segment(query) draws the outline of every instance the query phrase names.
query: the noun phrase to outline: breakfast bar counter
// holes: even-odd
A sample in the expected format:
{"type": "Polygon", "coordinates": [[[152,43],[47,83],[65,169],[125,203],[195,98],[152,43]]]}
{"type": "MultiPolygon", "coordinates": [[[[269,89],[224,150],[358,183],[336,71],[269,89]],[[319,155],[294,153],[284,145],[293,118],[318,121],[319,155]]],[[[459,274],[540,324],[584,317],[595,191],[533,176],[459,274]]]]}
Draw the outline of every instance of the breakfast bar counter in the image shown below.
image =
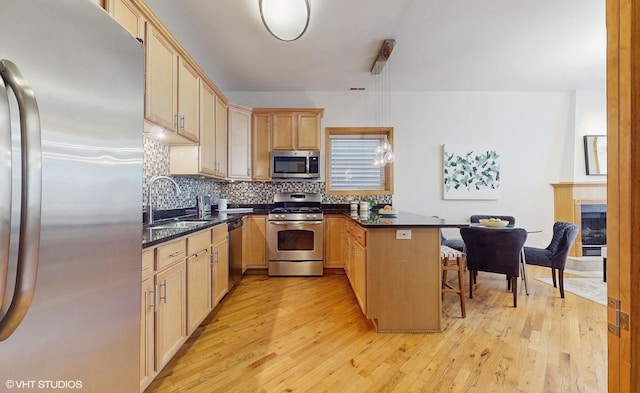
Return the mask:
{"type": "Polygon", "coordinates": [[[442,312],[441,295],[440,228],[466,227],[468,223],[456,223],[433,217],[401,212],[396,216],[388,216],[372,213],[368,217],[350,216],[352,224],[357,224],[364,228],[366,241],[365,254],[366,305],[363,310],[367,318],[373,321],[378,332],[442,332],[441,317],[442,312]]]}

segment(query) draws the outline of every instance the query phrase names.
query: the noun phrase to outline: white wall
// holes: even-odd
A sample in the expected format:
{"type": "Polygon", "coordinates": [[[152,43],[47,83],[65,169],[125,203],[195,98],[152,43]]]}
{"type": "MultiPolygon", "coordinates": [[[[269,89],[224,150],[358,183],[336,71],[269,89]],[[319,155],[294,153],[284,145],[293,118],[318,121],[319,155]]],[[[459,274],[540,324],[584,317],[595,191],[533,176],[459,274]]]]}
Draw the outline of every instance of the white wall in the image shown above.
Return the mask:
{"type": "MultiPolygon", "coordinates": [[[[394,127],[395,175],[393,202],[400,210],[464,221],[472,214],[506,214],[516,216],[518,226],[545,230],[539,234],[530,234],[527,244],[545,247],[550,240],[553,221],[553,189],[549,183],[561,181],[573,181],[577,173],[584,173],[584,161],[582,149],[582,135],[595,132],[587,131],[586,124],[606,125],[605,92],[400,92],[391,94],[390,125],[394,127]],[[442,199],[442,145],[450,143],[493,146],[501,156],[501,187],[499,199],[488,201],[473,200],[455,201],[442,199]],[[584,133],[576,135],[577,124],[584,133]]],[[[359,92],[224,92],[231,101],[254,107],[324,107],[325,111],[322,127],[368,126],[387,125],[375,123],[375,98],[373,93],[359,92]]],[[[458,236],[455,230],[447,230],[446,236],[458,236]]],[[[581,180],[599,181],[603,178],[586,178],[581,180]]]]}

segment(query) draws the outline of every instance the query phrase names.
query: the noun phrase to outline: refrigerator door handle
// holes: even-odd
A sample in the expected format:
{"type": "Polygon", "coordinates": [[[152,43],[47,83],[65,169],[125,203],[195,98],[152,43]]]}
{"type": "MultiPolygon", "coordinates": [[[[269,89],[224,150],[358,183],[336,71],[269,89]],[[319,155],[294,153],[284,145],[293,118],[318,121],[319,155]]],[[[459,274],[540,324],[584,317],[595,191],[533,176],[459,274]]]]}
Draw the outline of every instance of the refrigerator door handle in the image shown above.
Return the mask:
{"type": "Polygon", "coordinates": [[[7,286],[11,223],[12,185],[12,156],[10,112],[7,91],[4,81],[0,73],[0,315],[2,315],[2,307],[7,286]]]}
{"type": "Polygon", "coordinates": [[[16,279],[15,287],[10,305],[6,312],[0,316],[0,341],[7,339],[21,323],[29,308],[35,292],[39,255],[41,220],[42,168],[42,159],[40,117],[35,94],[15,64],[8,60],[0,60],[0,72],[6,84],[11,87],[16,97],[20,114],[21,144],[21,192],[20,223],[16,279]]]}

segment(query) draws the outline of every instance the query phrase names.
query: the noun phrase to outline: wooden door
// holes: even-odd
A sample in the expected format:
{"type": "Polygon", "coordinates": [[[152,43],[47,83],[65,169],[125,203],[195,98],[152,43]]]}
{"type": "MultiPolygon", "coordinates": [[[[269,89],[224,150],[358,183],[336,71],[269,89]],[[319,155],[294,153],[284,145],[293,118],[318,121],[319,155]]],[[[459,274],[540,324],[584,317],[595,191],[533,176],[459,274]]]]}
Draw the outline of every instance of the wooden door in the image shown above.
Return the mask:
{"type": "Polygon", "coordinates": [[[200,251],[187,259],[187,302],[188,306],[187,311],[188,328],[187,335],[191,335],[208,314],[212,308],[211,297],[211,282],[209,278],[211,275],[211,267],[210,262],[211,252],[210,247],[200,251]]]}
{"type": "Polygon", "coordinates": [[[298,118],[297,149],[302,150],[320,150],[321,146],[320,133],[320,116],[314,113],[308,114],[302,113],[298,115],[298,118]]]}
{"type": "Polygon", "coordinates": [[[244,217],[243,232],[243,270],[246,265],[246,269],[267,269],[268,266],[266,242],[267,230],[267,216],[252,215],[244,217]]]}
{"type": "Polygon", "coordinates": [[[227,107],[220,97],[216,96],[215,101],[215,150],[216,168],[215,175],[221,178],[225,178],[227,174],[227,107]]]}
{"type": "Polygon", "coordinates": [[[153,276],[142,281],[141,286],[141,313],[140,336],[140,391],[142,391],[149,385],[153,378],[155,373],[154,364],[154,360],[155,348],[154,343],[155,339],[154,335],[155,325],[154,317],[155,311],[155,290],[153,276]]]}
{"type": "Polygon", "coordinates": [[[107,10],[112,17],[117,21],[134,37],[142,40],[144,36],[144,23],[145,21],[140,10],[129,0],[109,0],[106,2],[107,10]]]}
{"type": "Polygon", "coordinates": [[[640,310],[637,306],[640,298],[640,286],[635,278],[640,278],[640,270],[637,262],[640,258],[640,233],[636,230],[640,222],[640,184],[637,180],[640,175],[640,150],[638,146],[640,127],[637,118],[640,101],[640,72],[637,65],[640,54],[640,6],[628,0],[607,0],[607,90],[608,140],[607,245],[608,251],[607,266],[608,296],[608,391],[618,393],[635,391],[640,383],[640,361],[639,328],[633,321],[640,321],[640,310]],[[623,327],[621,322],[627,315],[628,327],[623,327]]]}
{"type": "Polygon", "coordinates": [[[198,128],[199,124],[198,111],[199,91],[199,84],[200,78],[194,67],[182,57],[178,57],[178,134],[192,141],[197,142],[199,138],[199,132],[198,128]]]}
{"type": "Polygon", "coordinates": [[[341,215],[332,216],[328,214],[325,218],[325,251],[324,266],[327,268],[344,268],[345,266],[344,252],[345,242],[345,221],[348,220],[341,215]]]}
{"type": "Polygon", "coordinates": [[[271,149],[271,115],[264,113],[253,114],[252,137],[252,180],[271,180],[271,157],[270,153],[271,149]]]}
{"type": "Polygon", "coordinates": [[[212,88],[201,79],[199,93],[199,117],[200,121],[199,128],[199,171],[204,174],[215,175],[215,94],[212,88]]]}
{"type": "Polygon", "coordinates": [[[228,291],[229,279],[229,273],[228,236],[219,241],[216,242],[213,247],[213,257],[214,261],[213,276],[213,306],[217,305],[228,291]]]}
{"type": "Polygon", "coordinates": [[[240,180],[251,180],[251,114],[248,108],[229,105],[228,110],[228,178],[240,180]]]}
{"type": "Polygon", "coordinates": [[[167,129],[176,132],[177,126],[177,52],[165,37],[148,23],[147,26],[145,49],[145,118],[167,129]]]}
{"type": "Polygon", "coordinates": [[[159,292],[157,297],[158,301],[156,317],[156,369],[161,369],[173,356],[185,341],[187,336],[186,321],[186,265],[184,260],[156,274],[156,285],[159,292]]]}
{"type": "Polygon", "coordinates": [[[294,141],[294,134],[296,131],[297,114],[293,113],[274,113],[272,116],[272,135],[271,139],[272,143],[272,150],[295,150],[294,141]]]}

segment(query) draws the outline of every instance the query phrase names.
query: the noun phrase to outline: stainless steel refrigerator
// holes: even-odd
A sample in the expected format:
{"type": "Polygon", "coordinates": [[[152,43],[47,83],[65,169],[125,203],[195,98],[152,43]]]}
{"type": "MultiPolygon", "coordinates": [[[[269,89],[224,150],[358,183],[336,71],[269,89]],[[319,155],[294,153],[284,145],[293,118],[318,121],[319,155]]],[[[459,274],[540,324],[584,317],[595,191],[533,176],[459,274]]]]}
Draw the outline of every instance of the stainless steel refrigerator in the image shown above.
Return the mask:
{"type": "Polygon", "coordinates": [[[28,391],[135,392],[139,390],[139,357],[142,191],[142,155],[144,68],[143,47],[91,0],[0,0],[0,53],[2,77],[0,87],[0,305],[0,391],[28,391]]]}

